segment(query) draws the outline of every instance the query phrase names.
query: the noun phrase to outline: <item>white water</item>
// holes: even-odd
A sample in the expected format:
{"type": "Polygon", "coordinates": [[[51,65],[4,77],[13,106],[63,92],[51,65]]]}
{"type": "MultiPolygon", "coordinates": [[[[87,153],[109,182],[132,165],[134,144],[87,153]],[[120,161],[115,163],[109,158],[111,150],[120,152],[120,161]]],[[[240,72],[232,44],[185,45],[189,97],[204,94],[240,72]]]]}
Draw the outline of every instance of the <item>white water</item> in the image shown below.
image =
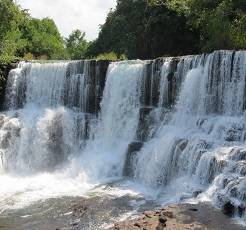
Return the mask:
{"type": "MultiPolygon", "coordinates": [[[[243,106],[245,102],[245,95],[246,59],[245,52],[239,52],[235,54],[234,61],[234,67],[231,75],[228,69],[228,64],[232,53],[221,53],[222,62],[216,71],[220,71],[218,82],[210,84],[211,76],[212,66],[216,57],[216,53],[207,57],[204,67],[199,64],[197,68],[191,69],[186,76],[182,85],[177,103],[169,121],[162,125],[158,130],[155,136],[150,141],[145,144],[143,149],[137,155],[137,163],[135,167],[135,178],[143,183],[152,186],[167,185],[172,198],[176,195],[180,196],[189,194],[190,195],[197,190],[206,191],[197,198],[208,200],[219,206],[229,201],[239,207],[244,208],[246,203],[245,152],[245,142],[246,120],[243,106]]],[[[245,220],[245,212],[241,217],[245,220]]]]}
{"type": "MultiPolygon", "coordinates": [[[[69,80],[68,101],[68,106],[74,110],[64,107],[63,97],[66,80],[67,63],[38,64],[38,63],[29,64],[20,63],[19,68],[12,71],[10,75],[7,96],[7,105],[10,110],[1,115],[0,145],[1,149],[0,179],[1,183],[0,196],[1,209],[23,207],[41,199],[46,199],[52,197],[85,195],[87,191],[103,181],[111,181],[111,178],[121,177],[124,164],[125,155],[128,145],[134,138],[138,123],[139,101],[140,93],[138,89],[142,74],[144,63],[136,62],[133,66],[122,63],[115,63],[109,67],[107,80],[102,101],[102,111],[98,118],[92,114],[77,112],[78,108],[73,108],[75,89],[78,84],[78,78],[85,78],[82,73],[74,74],[73,70],[69,80]],[[19,93],[23,87],[26,91],[24,95],[19,93]],[[22,73],[28,71],[27,75],[22,73]],[[19,108],[23,103],[24,107],[19,108]]],[[[81,94],[85,96],[86,104],[86,85],[81,89],[81,94]]],[[[82,108],[80,98],[78,107],[82,108]]]]}
{"type": "Polygon", "coordinates": [[[177,62],[171,58],[164,59],[161,64],[138,61],[121,62],[110,64],[101,102],[101,111],[94,114],[91,103],[96,101],[93,91],[100,92],[97,78],[99,74],[93,75],[93,68],[89,62],[53,63],[44,64],[34,63],[21,63],[18,69],[12,71],[9,77],[6,102],[6,112],[2,113],[0,119],[0,149],[1,153],[0,172],[0,210],[23,207],[41,199],[53,197],[84,195],[96,185],[122,178],[128,145],[135,141],[143,141],[137,136],[137,131],[141,125],[140,107],[151,109],[145,131],[148,130],[147,140],[142,148],[134,157],[132,182],[122,183],[118,195],[123,189],[123,194],[133,191],[144,194],[151,199],[159,199],[161,203],[180,202],[184,198],[192,198],[197,191],[201,192],[196,200],[209,201],[219,208],[229,201],[235,206],[235,215],[246,221],[245,212],[240,211],[246,206],[245,151],[246,128],[245,105],[246,51],[235,52],[221,51],[214,54],[180,58],[177,62]]]}
{"type": "Polygon", "coordinates": [[[102,108],[98,123],[92,131],[91,137],[85,149],[78,159],[75,159],[76,163],[75,164],[79,171],[82,169],[91,180],[95,179],[99,180],[112,178],[121,177],[124,165],[125,155],[128,145],[134,138],[138,123],[139,104],[140,96],[139,87],[144,64],[140,62],[132,65],[128,65],[125,63],[117,63],[111,64],[108,71],[108,75],[101,104],[102,108]]]}

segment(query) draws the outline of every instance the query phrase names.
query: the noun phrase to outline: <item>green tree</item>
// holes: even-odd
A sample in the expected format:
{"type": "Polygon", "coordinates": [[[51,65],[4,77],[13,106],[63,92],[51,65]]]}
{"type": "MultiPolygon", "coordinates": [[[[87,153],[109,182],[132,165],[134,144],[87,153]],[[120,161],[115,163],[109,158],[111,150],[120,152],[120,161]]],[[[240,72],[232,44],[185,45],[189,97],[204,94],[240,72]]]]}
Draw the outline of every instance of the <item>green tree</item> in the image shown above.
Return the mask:
{"type": "Polygon", "coordinates": [[[188,17],[191,24],[200,30],[200,42],[202,51],[211,51],[215,49],[231,49],[246,48],[245,37],[246,30],[243,24],[246,13],[246,1],[242,0],[190,0],[189,5],[190,9],[188,17]]]}
{"type": "Polygon", "coordinates": [[[107,53],[114,52],[119,55],[124,53],[129,58],[152,58],[164,55],[175,55],[193,53],[198,51],[197,46],[199,43],[199,35],[196,30],[188,24],[185,15],[177,12],[166,5],[165,2],[152,2],[148,0],[122,0],[117,2],[117,6],[115,10],[111,10],[109,13],[105,23],[101,28],[98,39],[92,43],[88,51],[88,54],[96,56],[101,53],[107,53]]]}
{"type": "Polygon", "coordinates": [[[6,57],[9,56],[11,57],[15,55],[16,50],[23,45],[23,41],[20,39],[21,33],[19,29],[19,26],[24,22],[26,15],[27,15],[25,11],[20,10],[20,8],[11,0],[0,0],[0,22],[1,20],[0,27],[0,55],[1,59],[6,57]]]}
{"type": "Polygon", "coordinates": [[[65,48],[63,39],[58,30],[53,20],[48,18],[41,19],[41,20],[33,18],[29,18],[26,22],[21,28],[22,35],[21,37],[25,42],[26,46],[25,46],[18,50],[19,56],[23,56],[27,53],[31,53],[37,58],[41,57],[45,57],[48,59],[61,59],[66,58],[65,48]]]}
{"type": "Polygon", "coordinates": [[[72,32],[66,40],[66,44],[67,50],[68,53],[70,58],[74,60],[84,59],[86,56],[86,52],[88,48],[89,44],[85,38],[86,34],[77,29],[72,32]]]}
{"type": "Polygon", "coordinates": [[[31,18],[27,11],[28,10],[23,10],[11,0],[0,0],[0,59],[10,59],[16,56],[21,57],[27,56],[36,58],[59,59],[63,59],[67,57],[65,47],[64,41],[59,32],[53,20],[46,18],[39,20],[40,19],[31,18]]]}
{"type": "Polygon", "coordinates": [[[185,16],[186,20],[186,24],[191,28],[199,33],[199,42],[196,44],[200,51],[212,51],[216,49],[246,49],[246,27],[245,23],[246,11],[246,0],[148,0],[149,4],[155,6],[166,5],[170,10],[174,10],[177,14],[185,16]]]}

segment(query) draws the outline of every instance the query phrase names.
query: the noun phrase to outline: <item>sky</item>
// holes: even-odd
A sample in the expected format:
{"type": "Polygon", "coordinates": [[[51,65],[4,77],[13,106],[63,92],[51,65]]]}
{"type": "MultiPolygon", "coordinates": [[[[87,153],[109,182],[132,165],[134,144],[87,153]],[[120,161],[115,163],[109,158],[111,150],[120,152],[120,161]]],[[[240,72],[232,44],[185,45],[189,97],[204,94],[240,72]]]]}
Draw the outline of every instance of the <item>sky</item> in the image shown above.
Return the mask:
{"type": "Polygon", "coordinates": [[[67,37],[73,30],[78,29],[82,31],[86,32],[86,38],[89,40],[93,40],[97,37],[99,30],[99,25],[104,23],[108,12],[110,8],[114,8],[116,4],[116,0],[17,0],[17,3],[19,3],[23,9],[29,9],[29,13],[36,18],[40,18],[49,17],[53,19],[58,27],[59,30],[64,37],[67,37]]]}

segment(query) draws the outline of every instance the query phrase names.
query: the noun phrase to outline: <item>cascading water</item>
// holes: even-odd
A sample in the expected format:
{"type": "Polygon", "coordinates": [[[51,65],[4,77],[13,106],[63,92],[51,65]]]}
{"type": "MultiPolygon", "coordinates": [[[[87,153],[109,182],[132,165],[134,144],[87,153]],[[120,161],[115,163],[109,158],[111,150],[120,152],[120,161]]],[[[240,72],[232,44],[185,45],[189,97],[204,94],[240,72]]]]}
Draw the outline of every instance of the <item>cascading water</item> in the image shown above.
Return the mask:
{"type": "Polygon", "coordinates": [[[217,51],[212,54],[174,58],[162,58],[151,61],[127,61],[114,63],[90,61],[79,61],[48,63],[20,63],[18,68],[10,72],[7,86],[5,104],[6,111],[0,115],[0,182],[4,185],[0,189],[0,211],[10,208],[15,208],[42,199],[53,197],[81,195],[98,183],[106,183],[117,178],[127,178],[140,185],[153,187],[160,191],[159,196],[164,203],[178,202],[185,198],[192,198],[196,195],[197,200],[209,200],[215,205],[222,208],[229,204],[233,209],[232,214],[240,217],[245,223],[246,189],[246,144],[246,122],[245,118],[246,98],[246,51],[217,51]]]}
{"type": "Polygon", "coordinates": [[[79,167],[82,167],[90,179],[95,178],[103,178],[118,177],[122,176],[122,172],[126,153],[128,145],[134,139],[138,123],[140,100],[140,82],[144,66],[144,62],[137,62],[133,64],[123,63],[114,63],[109,66],[107,79],[101,104],[101,112],[98,123],[93,132],[93,136],[89,141],[79,160],[79,167]]]}
{"type": "MultiPolygon", "coordinates": [[[[153,137],[148,141],[137,155],[135,161],[134,174],[136,179],[153,186],[167,185],[171,187],[175,183],[175,189],[174,193],[181,195],[184,191],[188,192],[205,191],[199,198],[204,199],[204,197],[212,199],[220,207],[230,204],[238,215],[245,219],[246,184],[245,171],[245,133],[246,129],[245,110],[245,100],[246,56],[245,52],[216,52],[207,56],[198,56],[190,58],[191,61],[190,70],[184,77],[181,89],[173,112],[169,115],[169,119],[164,121],[153,137]]],[[[166,69],[166,63],[163,67],[166,69]]]]}

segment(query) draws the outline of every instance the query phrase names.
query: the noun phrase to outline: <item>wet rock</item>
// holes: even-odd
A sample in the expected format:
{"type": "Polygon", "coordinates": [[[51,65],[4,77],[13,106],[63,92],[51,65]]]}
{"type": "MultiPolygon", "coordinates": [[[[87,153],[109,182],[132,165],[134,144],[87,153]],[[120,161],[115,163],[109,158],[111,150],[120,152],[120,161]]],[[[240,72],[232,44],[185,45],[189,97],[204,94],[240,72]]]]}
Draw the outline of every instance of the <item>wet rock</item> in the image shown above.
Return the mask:
{"type": "Polygon", "coordinates": [[[141,107],[139,111],[139,119],[137,131],[136,133],[137,139],[143,142],[144,141],[146,141],[149,135],[151,124],[152,123],[151,120],[150,114],[153,110],[153,107],[141,107]]]}
{"type": "Polygon", "coordinates": [[[171,108],[174,104],[177,97],[178,91],[181,85],[181,82],[177,82],[179,81],[177,78],[177,66],[178,64],[181,60],[178,58],[172,58],[170,65],[169,74],[167,75],[168,81],[168,107],[171,108]]]}
{"type": "Polygon", "coordinates": [[[238,173],[242,176],[246,176],[246,162],[244,161],[240,161],[238,162],[237,162],[235,166],[232,168],[232,172],[237,173],[238,173]]]}
{"type": "Polygon", "coordinates": [[[149,211],[145,211],[144,214],[146,217],[151,218],[152,218],[153,212],[149,211]]]}
{"type": "Polygon", "coordinates": [[[180,141],[178,145],[177,143],[177,149],[178,147],[181,152],[186,148],[186,147],[188,143],[188,140],[184,139],[180,141]]]}
{"type": "Polygon", "coordinates": [[[164,216],[165,216],[169,218],[174,218],[173,212],[164,210],[162,212],[164,216]]]}
{"type": "Polygon", "coordinates": [[[196,121],[196,125],[200,128],[202,128],[203,124],[208,120],[205,118],[199,118],[197,122],[196,121]]]}
{"type": "Polygon", "coordinates": [[[223,181],[223,188],[225,188],[228,184],[230,181],[228,178],[224,178],[223,181]]]}
{"type": "Polygon", "coordinates": [[[165,217],[164,213],[161,212],[160,214],[159,221],[160,223],[165,224],[167,222],[167,218],[165,217]]]}
{"type": "Polygon", "coordinates": [[[2,127],[4,123],[6,118],[5,115],[0,115],[0,129],[2,127]]]}
{"type": "Polygon", "coordinates": [[[48,129],[48,139],[47,146],[49,150],[50,153],[46,160],[41,167],[48,169],[46,170],[51,170],[56,166],[62,163],[63,163],[67,156],[67,152],[64,150],[68,148],[66,144],[64,143],[63,138],[64,135],[63,130],[63,123],[62,125],[63,119],[63,115],[59,113],[55,115],[53,119],[50,123],[50,125],[48,129]]]}
{"type": "Polygon", "coordinates": [[[146,64],[144,72],[144,79],[142,83],[142,94],[140,98],[141,104],[144,106],[157,106],[157,105],[159,101],[159,91],[161,75],[161,71],[163,60],[162,58],[148,62],[150,63],[146,64]]]}
{"type": "Polygon", "coordinates": [[[136,223],[133,225],[139,228],[141,228],[141,227],[140,223],[136,223]]]}
{"type": "Polygon", "coordinates": [[[127,156],[125,162],[124,170],[123,172],[124,176],[131,177],[133,176],[133,171],[134,163],[136,159],[137,152],[142,148],[143,144],[142,142],[132,142],[132,143],[128,145],[127,156]]]}
{"type": "Polygon", "coordinates": [[[141,121],[142,120],[146,118],[146,116],[150,114],[150,113],[153,109],[153,107],[141,107],[139,112],[140,116],[141,121]]]}
{"type": "Polygon", "coordinates": [[[9,147],[11,137],[11,133],[10,132],[6,132],[4,135],[3,134],[0,142],[0,145],[2,149],[5,149],[9,147]]]}
{"type": "Polygon", "coordinates": [[[241,160],[246,160],[246,150],[244,149],[236,148],[232,150],[230,158],[232,160],[236,160],[234,161],[241,160]]]}
{"type": "Polygon", "coordinates": [[[180,157],[183,151],[184,151],[188,144],[188,140],[186,139],[176,139],[174,143],[171,150],[172,153],[170,159],[171,170],[168,172],[166,176],[163,180],[164,185],[166,183],[172,178],[177,174],[178,170],[177,171],[178,167],[177,166],[179,161],[179,157],[180,157]]]}
{"type": "Polygon", "coordinates": [[[19,64],[19,59],[15,59],[17,60],[13,60],[13,62],[5,63],[0,63],[0,110],[3,110],[4,106],[5,92],[6,91],[7,81],[10,70],[17,68],[18,62],[19,64]]]}
{"type": "Polygon", "coordinates": [[[198,190],[193,192],[193,196],[196,197],[203,192],[201,191],[203,190],[198,190]]]}
{"type": "Polygon", "coordinates": [[[197,208],[191,208],[188,210],[195,212],[199,211],[198,210],[197,208]]]}
{"type": "Polygon", "coordinates": [[[93,119],[93,115],[89,114],[83,114],[82,116],[78,116],[76,120],[77,126],[78,127],[77,134],[77,139],[80,140],[84,140],[84,141],[89,139],[90,133],[90,124],[93,119]]]}
{"type": "Polygon", "coordinates": [[[209,164],[208,171],[207,170],[208,174],[207,180],[210,184],[214,179],[215,177],[218,173],[222,172],[222,171],[227,164],[227,162],[223,160],[221,160],[219,161],[216,157],[212,157],[210,160],[209,164]]]}
{"type": "MultiPolygon", "coordinates": [[[[118,230],[134,229],[138,229],[140,227],[136,227],[135,223],[139,223],[141,227],[140,229],[153,230],[162,230],[167,229],[172,230],[191,229],[189,230],[202,229],[208,229],[241,230],[244,228],[234,224],[225,216],[219,211],[215,209],[208,205],[202,204],[193,205],[187,204],[181,204],[179,205],[174,205],[165,207],[160,210],[154,211],[147,211],[148,215],[151,215],[151,218],[146,218],[146,215],[141,216],[134,220],[130,218],[122,222],[120,222],[118,230]],[[196,211],[191,211],[190,209],[198,210],[196,211]]],[[[110,229],[115,229],[114,227],[110,229]]]]}
{"type": "Polygon", "coordinates": [[[246,209],[246,207],[240,206],[238,208],[238,213],[241,218],[244,214],[246,209]]]}
{"type": "Polygon", "coordinates": [[[226,134],[225,135],[225,140],[229,142],[238,141],[240,141],[242,136],[242,129],[240,128],[232,127],[231,129],[227,130],[226,134]]]}
{"type": "Polygon", "coordinates": [[[64,92],[63,100],[65,105],[71,108],[76,108],[84,112],[94,114],[98,114],[100,110],[100,103],[102,98],[103,92],[105,85],[107,71],[110,61],[101,61],[91,60],[89,61],[78,61],[69,63],[66,72],[66,82],[64,92]],[[74,76],[78,76],[78,82],[75,84],[79,86],[74,89],[72,100],[69,96],[69,92],[71,88],[69,85],[74,84],[74,80],[70,81],[74,76]],[[81,95],[86,102],[82,105],[79,104],[80,99],[81,95]],[[81,93],[81,86],[84,87],[81,93]]]}
{"type": "Polygon", "coordinates": [[[137,152],[138,151],[142,148],[143,144],[142,142],[133,142],[129,144],[128,147],[128,153],[137,152]]]}
{"type": "Polygon", "coordinates": [[[160,223],[156,228],[156,230],[163,230],[166,226],[166,224],[164,224],[160,223]]]}
{"type": "Polygon", "coordinates": [[[233,204],[231,202],[227,202],[223,205],[222,210],[224,214],[229,216],[233,216],[234,212],[235,212],[235,208],[233,204]]]}

